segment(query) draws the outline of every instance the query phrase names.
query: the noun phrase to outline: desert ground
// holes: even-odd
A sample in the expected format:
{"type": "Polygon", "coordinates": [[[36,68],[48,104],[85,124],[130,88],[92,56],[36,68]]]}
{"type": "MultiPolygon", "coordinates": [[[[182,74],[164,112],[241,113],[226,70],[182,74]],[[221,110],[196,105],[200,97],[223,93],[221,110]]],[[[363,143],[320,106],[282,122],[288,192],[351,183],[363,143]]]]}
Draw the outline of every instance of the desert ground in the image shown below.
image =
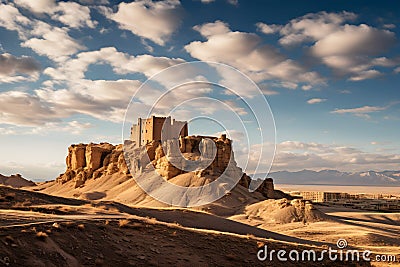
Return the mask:
{"type": "Polygon", "coordinates": [[[0,257],[3,264],[10,266],[197,266],[318,266],[385,266],[389,263],[366,262],[356,263],[326,261],[322,263],[280,262],[261,262],[256,258],[257,251],[266,244],[269,249],[299,250],[312,248],[318,251],[330,246],[334,248],[337,238],[346,238],[351,248],[368,249],[378,254],[387,254],[400,255],[400,245],[398,237],[400,233],[399,220],[400,214],[389,214],[358,212],[353,210],[335,209],[324,207],[316,207],[326,214],[328,219],[322,221],[281,223],[265,220],[262,213],[245,216],[241,215],[227,217],[217,216],[207,212],[186,209],[134,207],[111,201],[97,201],[63,198],[26,190],[15,189],[8,187],[0,187],[1,196],[0,208],[1,218],[0,222],[1,236],[0,257]]]}
{"type": "MultiPolygon", "coordinates": [[[[320,251],[321,243],[274,233],[270,231],[237,222],[202,212],[189,210],[136,208],[113,202],[97,202],[49,196],[45,194],[5,187],[0,187],[1,196],[0,209],[1,216],[0,225],[1,244],[0,248],[1,264],[9,266],[168,266],[174,265],[179,266],[295,266],[299,263],[262,262],[257,259],[256,254],[260,247],[267,245],[269,249],[302,249],[313,248],[320,251]]],[[[324,260],[324,266],[348,266],[347,263],[333,263],[324,260]]],[[[321,263],[307,263],[307,266],[320,266],[321,263]]],[[[369,266],[368,262],[356,266],[369,266]]]]}

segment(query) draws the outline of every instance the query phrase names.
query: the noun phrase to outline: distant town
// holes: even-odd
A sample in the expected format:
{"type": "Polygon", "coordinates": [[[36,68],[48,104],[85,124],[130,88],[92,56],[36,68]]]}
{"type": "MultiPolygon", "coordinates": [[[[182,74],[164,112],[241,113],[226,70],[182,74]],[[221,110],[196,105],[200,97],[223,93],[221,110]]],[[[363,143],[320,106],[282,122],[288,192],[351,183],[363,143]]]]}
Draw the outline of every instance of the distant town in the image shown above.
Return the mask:
{"type": "Polygon", "coordinates": [[[298,198],[311,201],[311,202],[323,205],[331,205],[364,210],[383,211],[397,212],[400,211],[400,196],[391,194],[376,194],[358,193],[350,194],[352,193],[336,192],[314,191],[292,191],[288,193],[292,196],[298,198]]]}

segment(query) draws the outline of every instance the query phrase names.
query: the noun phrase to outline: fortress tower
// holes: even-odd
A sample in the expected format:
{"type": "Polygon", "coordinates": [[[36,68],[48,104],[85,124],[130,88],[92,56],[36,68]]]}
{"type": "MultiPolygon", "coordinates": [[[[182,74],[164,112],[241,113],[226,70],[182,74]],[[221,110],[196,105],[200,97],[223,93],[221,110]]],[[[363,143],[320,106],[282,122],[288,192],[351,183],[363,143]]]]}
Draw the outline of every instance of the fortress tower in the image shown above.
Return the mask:
{"type": "Polygon", "coordinates": [[[154,141],[152,140],[160,141],[162,134],[165,139],[169,139],[176,138],[179,136],[183,137],[188,136],[188,126],[186,121],[177,121],[169,116],[170,117],[160,117],[152,116],[151,118],[143,119],[138,117],[138,122],[136,125],[132,125],[131,130],[131,135],[130,139],[140,146],[144,146],[149,142],[154,141]]]}

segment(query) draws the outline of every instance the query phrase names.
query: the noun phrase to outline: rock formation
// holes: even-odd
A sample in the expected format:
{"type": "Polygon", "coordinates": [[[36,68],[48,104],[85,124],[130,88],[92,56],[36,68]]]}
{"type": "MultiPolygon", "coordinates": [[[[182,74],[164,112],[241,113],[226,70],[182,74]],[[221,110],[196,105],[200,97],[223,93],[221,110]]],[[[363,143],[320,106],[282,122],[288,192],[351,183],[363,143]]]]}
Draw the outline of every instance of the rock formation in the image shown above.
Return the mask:
{"type": "MultiPolygon", "coordinates": [[[[193,172],[199,177],[208,177],[210,181],[215,178],[224,173],[230,177],[240,177],[239,185],[248,188],[251,178],[242,172],[241,168],[236,165],[232,148],[232,141],[224,135],[220,137],[188,136],[177,139],[168,140],[162,144],[158,141],[153,141],[141,147],[137,147],[133,141],[126,141],[125,146],[125,154],[130,160],[128,163],[133,171],[132,175],[125,161],[123,145],[113,145],[108,143],[92,144],[94,143],[71,145],[68,149],[68,154],[66,160],[67,170],[56,179],[57,183],[65,183],[69,181],[73,181],[74,187],[77,188],[84,185],[87,180],[99,178],[108,175],[118,174],[131,178],[140,174],[144,171],[148,171],[148,166],[153,166],[155,171],[167,181],[178,175],[188,172],[193,172]]],[[[274,190],[272,178],[268,178],[262,182],[257,191],[267,198],[275,198],[288,197],[280,191],[274,190]]]]}
{"type": "Polygon", "coordinates": [[[122,145],[115,146],[108,143],[95,144],[91,143],[89,144],[85,144],[71,145],[68,149],[68,154],[66,160],[67,169],[65,173],[61,175],[55,180],[60,183],[65,183],[73,179],[75,188],[84,184],[86,180],[99,178],[103,175],[110,175],[119,172],[128,176],[129,174],[123,155],[122,145]]]}

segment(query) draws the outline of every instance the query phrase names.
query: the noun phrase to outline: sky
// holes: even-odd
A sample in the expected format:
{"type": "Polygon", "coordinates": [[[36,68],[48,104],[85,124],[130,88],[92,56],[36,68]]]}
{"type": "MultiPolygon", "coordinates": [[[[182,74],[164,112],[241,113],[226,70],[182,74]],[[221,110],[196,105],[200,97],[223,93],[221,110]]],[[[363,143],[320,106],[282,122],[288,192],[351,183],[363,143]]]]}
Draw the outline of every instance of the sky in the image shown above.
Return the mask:
{"type": "Polygon", "coordinates": [[[232,87],[235,94],[230,94],[221,87],[204,84],[176,90],[164,99],[170,109],[160,108],[157,114],[163,115],[173,110],[175,119],[190,120],[197,116],[207,118],[220,115],[225,122],[224,128],[200,118],[189,124],[189,134],[215,134],[227,130],[235,141],[238,162],[244,154],[251,164],[261,157],[259,171],[268,171],[271,163],[269,157],[263,158],[261,148],[269,149],[276,142],[276,151],[271,171],[310,169],[314,170],[333,169],[343,171],[398,170],[400,159],[400,92],[398,86],[400,79],[400,47],[399,43],[400,5],[393,1],[343,1],[339,0],[311,1],[177,0],[128,2],[101,0],[60,1],[52,0],[0,0],[0,174],[21,173],[24,177],[38,181],[52,179],[65,170],[65,159],[69,145],[75,143],[102,142],[121,143],[126,111],[132,97],[137,106],[128,110],[127,121],[134,122],[143,111],[152,106],[162,89],[140,87],[149,78],[168,89],[175,79],[181,83],[191,77],[196,80],[208,82],[215,80],[232,87]],[[197,75],[196,67],[179,67],[171,79],[157,80],[157,74],[170,67],[195,61],[203,61],[221,63],[235,68],[240,74],[234,77],[220,69],[216,75],[197,75]],[[223,110],[231,110],[239,121],[247,123],[252,114],[247,110],[242,99],[259,108],[258,101],[267,100],[261,120],[268,120],[270,127],[246,126],[247,133],[230,123],[223,110]],[[260,96],[248,86],[242,86],[243,77],[249,77],[260,89],[260,96]],[[265,130],[268,138],[255,138],[265,130]],[[180,105],[190,98],[197,101],[180,105]]]}

